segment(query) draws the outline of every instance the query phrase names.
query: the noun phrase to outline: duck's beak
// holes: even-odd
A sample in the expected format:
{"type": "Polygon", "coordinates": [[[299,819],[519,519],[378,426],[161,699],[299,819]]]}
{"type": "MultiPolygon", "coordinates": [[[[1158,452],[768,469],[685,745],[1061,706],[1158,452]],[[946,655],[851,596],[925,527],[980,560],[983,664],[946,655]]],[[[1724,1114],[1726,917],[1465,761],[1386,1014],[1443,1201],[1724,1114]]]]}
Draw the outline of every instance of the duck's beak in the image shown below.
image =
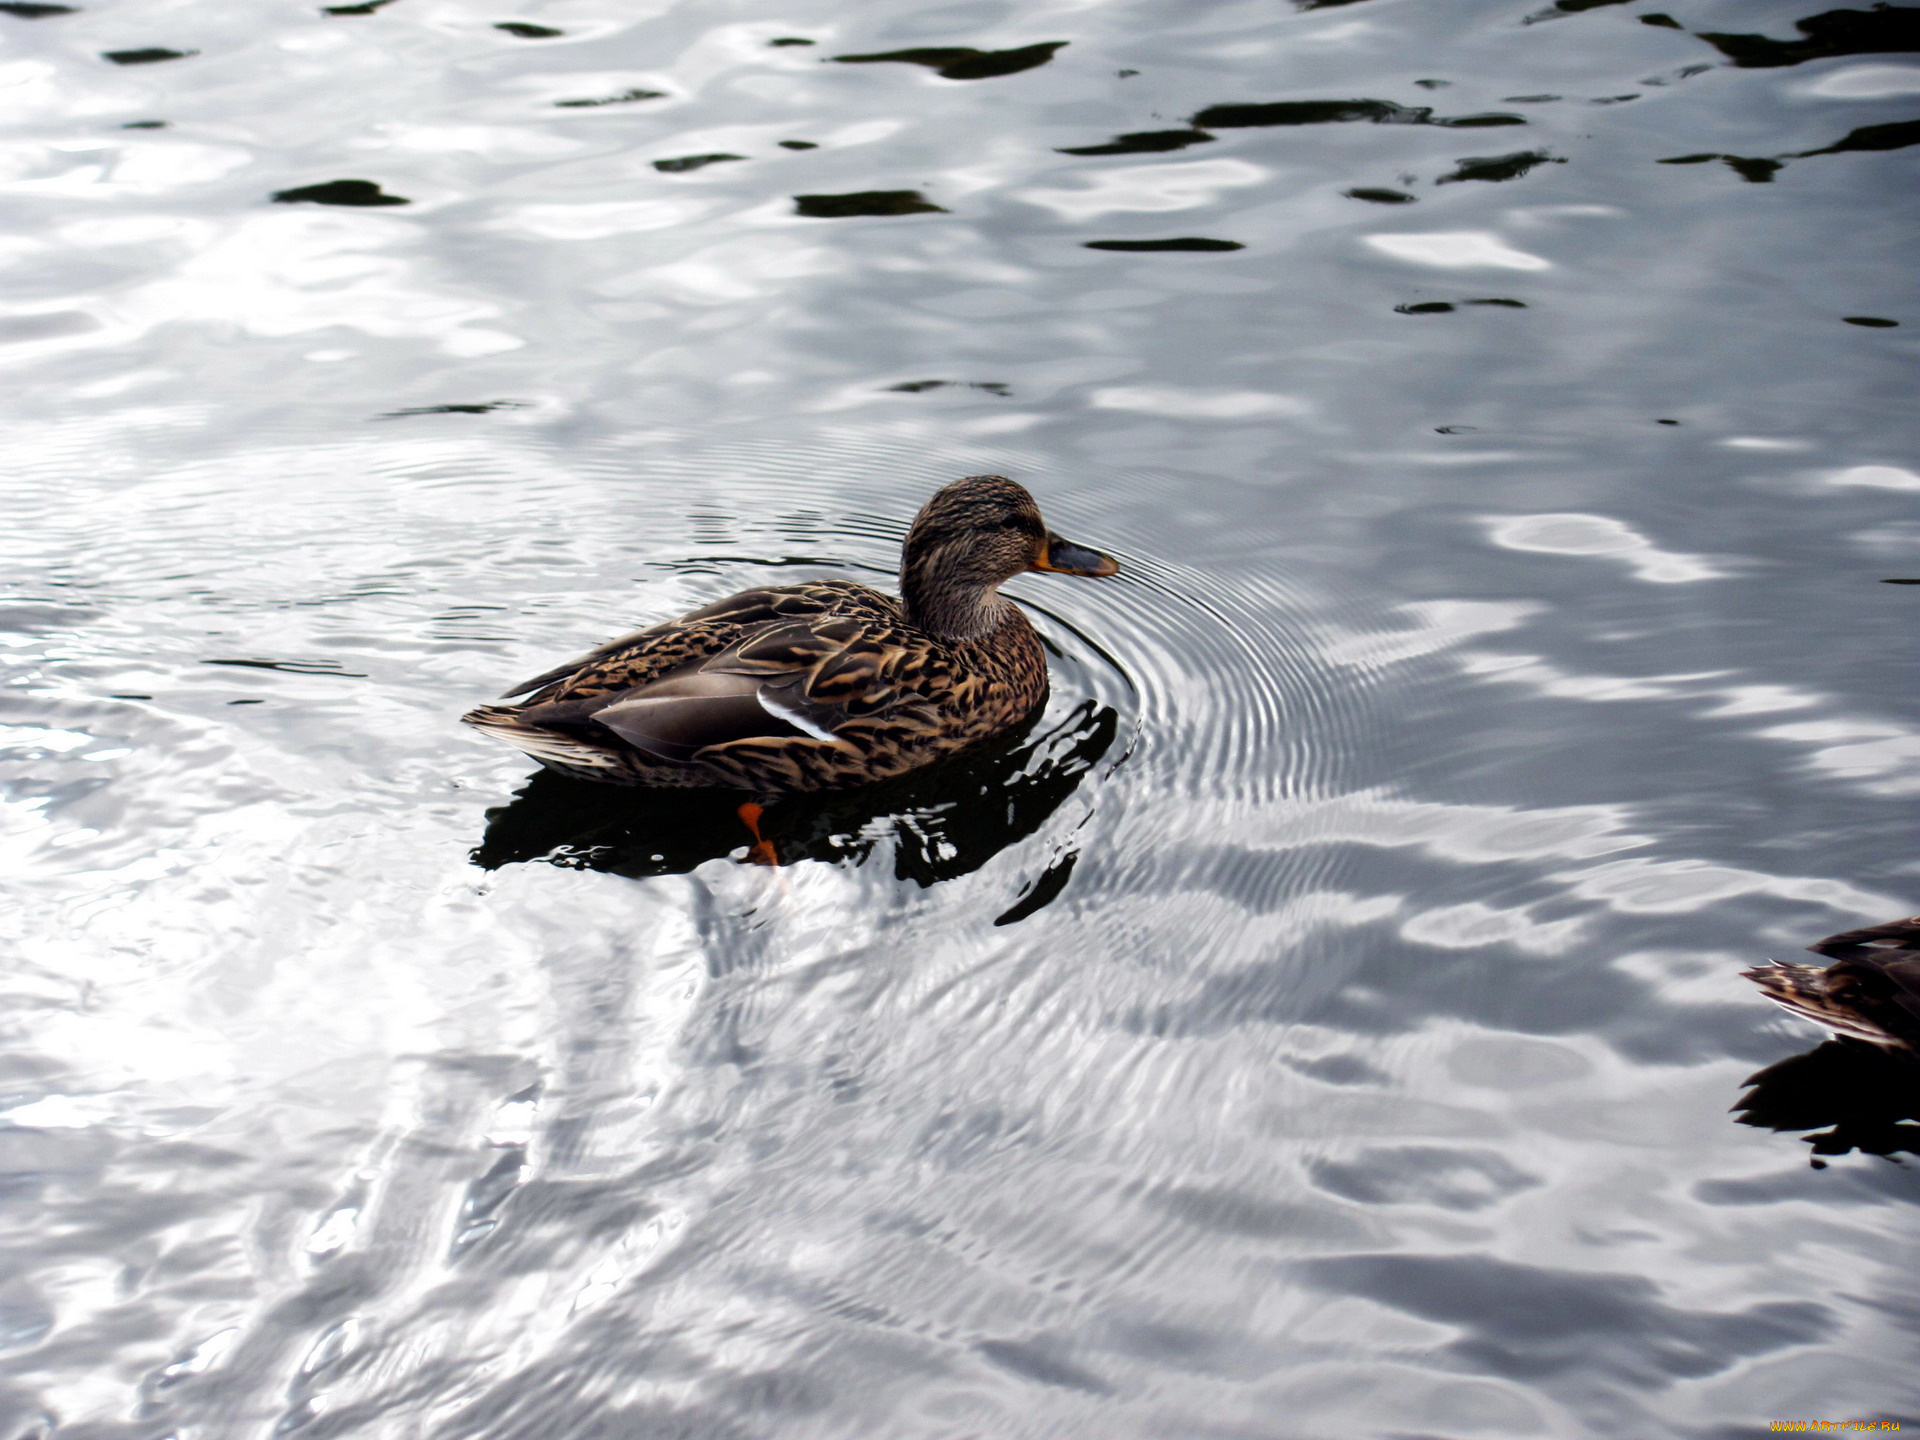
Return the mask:
{"type": "Polygon", "coordinates": [[[1118,562],[1108,555],[1068,541],[1056,534],[1049,532],[1043,554],[1032,564],[1034,570],[1101,578],[1115,575],[1120,568],[1118,562]]]}

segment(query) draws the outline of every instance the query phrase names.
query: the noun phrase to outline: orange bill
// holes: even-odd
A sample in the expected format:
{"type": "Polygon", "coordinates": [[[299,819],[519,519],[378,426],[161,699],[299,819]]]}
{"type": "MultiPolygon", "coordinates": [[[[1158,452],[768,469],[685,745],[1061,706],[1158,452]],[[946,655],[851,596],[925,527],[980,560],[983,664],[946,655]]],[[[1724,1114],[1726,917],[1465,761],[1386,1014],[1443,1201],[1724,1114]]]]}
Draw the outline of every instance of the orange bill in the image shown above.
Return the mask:
{"type": "Polygon", "coordinates": [[[1034,570],[1102,578],[1116,574],[1120,568],[1118,562],[1110,556],[1066,540],[1056,534],[1049,533],[1043,556],[1032,565],[1034,570]]]}

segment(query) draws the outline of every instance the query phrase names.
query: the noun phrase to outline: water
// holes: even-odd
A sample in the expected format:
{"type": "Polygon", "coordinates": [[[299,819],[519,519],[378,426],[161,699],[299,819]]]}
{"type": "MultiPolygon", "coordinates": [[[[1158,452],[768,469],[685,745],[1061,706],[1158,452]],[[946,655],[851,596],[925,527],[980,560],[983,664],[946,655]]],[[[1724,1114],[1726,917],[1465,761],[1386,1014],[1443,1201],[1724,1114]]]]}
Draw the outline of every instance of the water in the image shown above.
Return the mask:
{"type": "Polygon", "coordinates": [[[1739,968],[1920,905],[1908,814],[1920,781],[1910,640],[1915,570],[1911,126],[1920,97],[1912,8],[1826,12],[1786,2],[1439,0],[804,7],[566,3],[215,7],[149,2],[0,12],[6,149],[4,726],[8,872],[0,1440],[238,1440],[242,1437],[1174,1437],[1746,1436],[1775,1419],[1915,1418],[1914,1201],[1909,1091],[1762,1003],[1739,968]],[[986,470],[1020,477],[1064,534],[1123,556],[1121,581],[1017,581],[1055,655],[1055,696],[1037,727],[958,771],[768,816],[791,864],[768,873],[712,814],[556,782],[454,723],[461,709],[614,633],[756,582],[889,572],[905,522],[938,483],[986,470]]]}

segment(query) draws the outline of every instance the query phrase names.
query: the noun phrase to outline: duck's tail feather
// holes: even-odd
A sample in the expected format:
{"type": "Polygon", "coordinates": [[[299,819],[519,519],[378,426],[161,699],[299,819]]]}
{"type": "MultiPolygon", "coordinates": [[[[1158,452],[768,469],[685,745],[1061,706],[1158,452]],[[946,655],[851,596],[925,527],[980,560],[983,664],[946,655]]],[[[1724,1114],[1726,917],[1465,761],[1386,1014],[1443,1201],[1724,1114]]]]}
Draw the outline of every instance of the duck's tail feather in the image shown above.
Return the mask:
{"type": "Polygon", "coordinates": [[[1810,1020],[1842,1036],[1885,1047],[1908,1049],[1906,1041],[1882,1026],[1857,1008],[1856,987],[1824,968],[1787,962],[1777,962],[1743,971],[1744,977],[1754,982],[1770,1000],[1803,1019],[1810,1020]]]}
{"type": "Polygon", "coordinates": [[[528,724],[512,708],[482,705],[461,716],[462,721],[484,734],[504,742],[543,762],[573,769],[618,770],[619,762],[613,751],[558,731],[528,724]]]}

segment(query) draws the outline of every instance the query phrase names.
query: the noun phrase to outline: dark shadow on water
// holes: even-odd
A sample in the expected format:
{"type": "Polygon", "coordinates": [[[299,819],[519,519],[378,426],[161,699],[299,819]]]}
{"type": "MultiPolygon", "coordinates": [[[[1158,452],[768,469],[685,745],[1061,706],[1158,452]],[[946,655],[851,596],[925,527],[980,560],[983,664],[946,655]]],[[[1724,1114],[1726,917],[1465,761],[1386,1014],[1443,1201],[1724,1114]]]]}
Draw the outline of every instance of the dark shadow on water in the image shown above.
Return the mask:
{"type": "MultiPolygon", "coordinates": [[[[1111,748],[1119,729],[1117,712],[1088,700],[1044,730],[1033,720],[960,756],[899,779],[848,791],[783,797],[767,805],[759,826],[784,865],[803,860],[862,863],[885,841],[892,840],[896,876],[926,886],[976,871],[1004,849],[1036,832],[1111,748]]],[[[736,854],[749,842],[736,808],[748,796],[727,790],[650,790],[593,783],[542,770],[506,805],[488,811],[486,831],[469,858],[484,870],[530,861],[644,878],[686,872],[707,861],[736,854]]],[[[1069,857],[1035,882],[1009,915],[1022,919],[1057,896],[1072,865],[1069,857]]]]}
{"type": "Polygon", "coordinates": [[[1877,5],[1870,9],[1836,9],[1795,21],[1802,39],[1783,40],[1751,33],[1696,32],[1698,38],[1714,46],[1738,68],[1774,68],[1851,55],[1920,51],[1920,8],[1877,5]]]}
{"type": "Polygon", "coordinates": [[[1800,153],[1797,158],[1839,153],[1888,151],[1920,144],[1920,118],[1857,128],[1829,146],[1800,153]]]}
{"type": "Polygon", "coordinates": [[[1107,143],[1075,147],[1058,147],[1057,153],[1086,156],[1167,152],[1214,141],[1215,137],[1201,129],[1169,129],[1163,130],[1124,133],[1107,143]]]}
{"type": "Polygon", "coordinates": [[[448,403],[404,408],[380,414],[376,419],[388,419],[441,414],[485,414],[505,409],[527,408],[530,402],[512,399],[498,399],[484,402],[448,403]]]}
{"type": "MultiPolygon", "coordinates": [[[[1395,313],[1413,315],[1452,313],[1458,305],[1487,306],[1510,309],[1524,309],[1529,308],[1525,302],[1505,297],[1488,297],[1461,300],[1457,302],[1423,302],[1398,305],[1394,307],[1395,313]]],[[[1472,427],[1444,427],[1438,427],[1441,433],[1455,433],[1472,427]]]]}
{"type": "Polygon", "coordinates": [[[1064,890],[1078,861],[1078,852],[1070,850],[1057,859],[1043,871],[1014,904],[993,921],[996,927],[1019,923],[1052,903],[1064,890]]]}
{"type": "Polygon", "coordinates": [[[1202,237],[1175,237],[1163,239],[1131,240],[1104,240],[1085,242],[1083,248],[1124,252],[1216,252],[1237,251],[1246,247],[1239,242],[1202,237]]]}
{"type": "Polygon", "coordinates": [[[1747,157],[1715,152],[1704,152],[1663,159],[1655,163],[1670,165],[1691,165],[1720,160],[1746,180],[1753,183],[1770,183],[1788,160],[1835,154],[1885,152],[1920,144],[1920,118],[1856,128],[1831,145],[1803,152],[1792,152],[1780,157],[1747,157]]]}
{"type": "Polygon", "coordinates": [[[6,0],[6,3],[0,3],[0,12],[24,19],[38,19],[67,14],[77,13],[77,7],[55,4],[25,3],[25,0],[6,0]]]}
{"type": "Polygon", "coordinates": [[[271,199],[277,203],[311,203],[355,207],[377,207],[407,205],[408,199],[383,192],[377,182],[360,179],[339,179],[275,192],[271,199]]]}
{"type": "Polygon", "coordinates": [[[884,387],[888,393],[922,393],[945,388],[962,388],[982,391],[1004,398],[1010,397],[1012,393],[1010,386],[1004,382],[960,381],[930,379],[904,382],[884,387]]]}
{"type": "Polygon", "coordinates": [[[102,52],[104,58],[117,65],[127,66],[151,64],[189,57],[199,54],[197,50],[179,51],[161,47],[144,48],[102,52]]]}
{"type": "Polygon", "coordinates": [[[1828,1307],[1809,1302],[1763,1301],[1735,1310],[1690,1309],[1671,1301],[1656,1279],[1633,1273],[1536,1267],[1482,1252],[1452,1254],[1356,1253],[1297,1261],[1293,1271],[1308,1284],[1331,1293],[1357,1295],[1454,1331],[1438,1353],[1459,1368],[1503,1375],[1536,1387],[1558,1376],[1614,1375],[1644,1387],[1724,1373],[1752,1357],[1799,1346],[1832,1332],[1837,1322],[1828,1307]]]}
{"type": "Polygon", "coordinates": [[[838,194],[807,194],[794,197],[798,214],[814,218],[845,218],[859,216],[893,216],[920,213],[950,213],[929,201],[917,190],[857,192],[838,194]]]}
{"type": "Polygon", "coordinates": [[[1523,116],[1498,112],[1452,117],[1436,117],[1430,107],[1411,107],[1376,99],[1352,99],[1220,104],[1208,107],[1191,117],[1191,124],[1198,129],[1242,128],[1364,122],[1391,125],[1429,125],[1453,128],[1481,128],[1527,124],[1523,116]]]}
{"type": "Polygon", "coordinates": [[[633,88],[611,96],[554,101],[555,108],[591,108],[636,102],[664,97],[666,92],[642,88],[633,88]]]}
{"type": "Polygon", "coordinates": [[[1554,4],[1525,18],[1522,23],[1529,25],[1543,21],[1563,18],[1569,15],[1608,6],[1629,3],[1631,0],[1557,0],[1554,4]]]}
{"type": "Polygon", "coordinates": [[[1864,1043],[1836,1039],[1763,1069],[1743,1082],[1748,1091],[1732,1108],[1741,1124],[1777,1131],[1816,1131],[1804,1136],[1814,1156],[1843,1155],[1853,1150],[1889,1157],[1902,1152],[1920,1155],[1920,1124],[1906,1123],[1920,1120],[1920,1061],[1864,1043]]]}
{"type": "Polygon", "coordinates": [[[744,160],[748,157],[724,152],[715,152],[651,161],[654,169],[666,173],[682,173],[694,171],[716,163],[744,160]]]}
{"type": "Polygon", "coordinates": [[[280,660],[249,658],[202,659],[201,664],[230,667],[267,670],[293,674],[333,676],[343,678],[369,678],[365,672],[347,672],[335,660],[280,660]]]}
{"type": "Polygon", "coordinates": [[[1042,43],[1001,51],[983,51],[970,47],[924,47],[877,53],[832,57],[840,63],[861,64],[892,62],[913,64],[933,68],[944,78],[955,80],[975,80],[1013,74],[1047,64],[1068,41],[1042,43]]]}
{"type": "Polygon", "coordinates": [[[1495,157],[1469,157],[1459,160],[1455,171],[1437,178],[1435,184],[1443,184],[1468,181],[1498,182],[1521,178],[1540,165],[1566,162],[1543,151],[1522,151],[1495,157]]]}
{"type": "Polygon", "coordinates": [[[1771,183],[1774,175],[1782,168],[1784,162],[1764,157],[1741,157],[1728,155],[1723,157],[1727,165],[1749,183],[1771,183]]]}
{"type": "Polygon", "coordinates": [[[1661,159],[1655,163],[1666,165],[1691,165],[1707,163],[1717,160],[1723,161],[1744,179],[1754,183],[1770,183],[1775,173],[1783,167],[1784,162],[1761,157],[1743,157],[1711,152],[1705,152],[1661,159]]]}

